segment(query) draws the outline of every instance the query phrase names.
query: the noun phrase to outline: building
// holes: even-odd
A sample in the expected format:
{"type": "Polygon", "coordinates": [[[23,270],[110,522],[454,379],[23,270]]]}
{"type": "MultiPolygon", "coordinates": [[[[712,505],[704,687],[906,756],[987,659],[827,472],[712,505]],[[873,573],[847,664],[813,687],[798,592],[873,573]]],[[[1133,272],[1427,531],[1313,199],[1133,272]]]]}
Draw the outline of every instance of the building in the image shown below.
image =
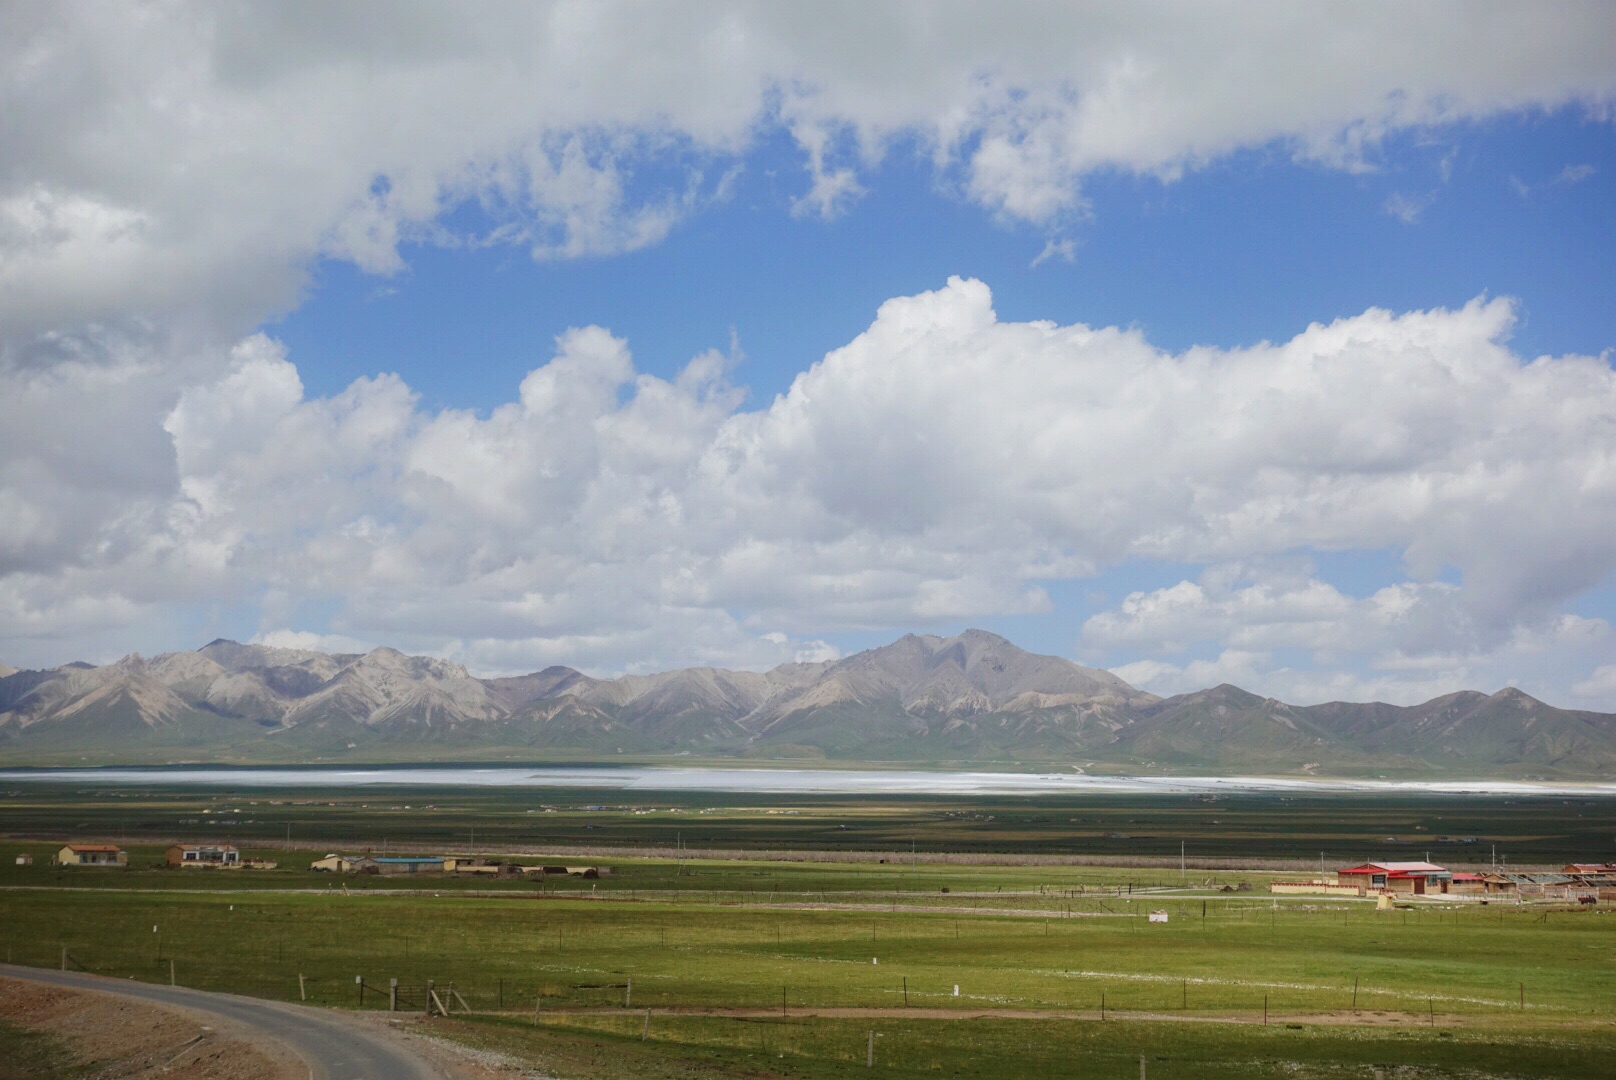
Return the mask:
{"type": "Polygon", "coordinates": [[[1367,891],[1381,890],[1419,895],[1448,893],[1453,874],[1443,867],[1427,862],[1377,862],[1337,871],[1338,884],[1362,885],[1367,891]]]}
{"type": "Polygon", "coordinates": [[[522,873],[522,868],[514,863],[507,863],[482,857],[460,856],[445,856],[443,860],[443,872],[458,874],[471,874],[495,876],[518,875],[522,873]]]}
{"type": "Polygon", "coordinates": [[[1598,863],[1575,863],[1564,866],[1562,873],[1579,876],[1590,875],[1616,875],[1616,864],[1598,863]]]}
{"type": "Polygon", "coordinates": [[[1366,887],[1361,883],[1344,884],[1324,878],[1315,878],[1307,881],[1285,880],[1277,880],[1269,882],[1269,891],[1274,894],[1293,895],[1314,895],[1360,897],[1366,895],[1366,887]]]}
{"type": "Polygon", "coordinates": [[[370,860],[376,865],[376,873],[384,875],[393,875],[427,873],[443,873],[446,861],[441,857],[377,857],[370,860]]]}
{"type": "Polygon", "coordinates": [[[71,866],[127,867],[127,853],[115,845],[105,844],[70,844],[60,849],[55,859],[56,865],[71,866]]]}
{"type": "Polygon", "coordinates": [[[311,863],[309,868],[314,871],[344,873],[377,873],[375,861],[367,856],[355,856],[335,854],[328,855],[311,863]]]}
{"type": "Polygon", "coordinates": [[[15,861],[16,865],[23,866],[32,865],[34,860],[31,854],[24,853],[17,856],[15,861]]]}
{"type": "Polygon", "coordinates": [[[1515,895],[1518,890],[1518,883],[1515,879],[1515,875],[1493,872],[1483,876],[1483,892],[1487,895],[1515,895]]]}
{"type": "Polygon", "coordinates": [[[176,843],[168,848],[165,855],[167,865],[171,867],[192,868],[239,868],[243,865],[239,850],[231,845],[183,844],[176,843]]]}

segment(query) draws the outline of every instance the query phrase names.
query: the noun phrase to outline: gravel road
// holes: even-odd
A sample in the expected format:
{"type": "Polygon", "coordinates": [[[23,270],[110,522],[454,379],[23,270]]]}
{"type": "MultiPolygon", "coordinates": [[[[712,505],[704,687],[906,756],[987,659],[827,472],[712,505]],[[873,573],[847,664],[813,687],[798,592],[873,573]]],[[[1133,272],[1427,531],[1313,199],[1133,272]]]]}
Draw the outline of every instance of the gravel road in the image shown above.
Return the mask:
{"type": "Polygon", "coordinates": [[[218,1017],[250,1029],[289,1048],[307,1063],[311,1080],[443,1080],[447,1075],[385,1037],[364,1030],[323,1010],[233,995],[157,985],[94,975],[0,964],[0,976],[52,986],[115,994],[158,1005],[173,1006],[218,1017]]]}

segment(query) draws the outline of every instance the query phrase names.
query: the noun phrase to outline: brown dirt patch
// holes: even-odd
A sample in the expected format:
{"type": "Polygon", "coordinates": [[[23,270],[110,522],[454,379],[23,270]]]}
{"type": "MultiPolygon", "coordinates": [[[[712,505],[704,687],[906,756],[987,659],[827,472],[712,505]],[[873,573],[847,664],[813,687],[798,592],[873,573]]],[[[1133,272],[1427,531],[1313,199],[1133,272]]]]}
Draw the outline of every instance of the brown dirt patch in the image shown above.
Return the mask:
{"type": "Polygon", "coordinates": [[[278,1043],[209,1016],[204,1018],[185,1010],[132,1001],[112,994],[52,987],[0,977],[0,1017],[17,1026],[56,1035],[66,1042],[77,1061],[94,1080],[124,1080],[137,1077],[182,1076],[196,1080],[307,1080],[307,1066],[278,1043]]]}

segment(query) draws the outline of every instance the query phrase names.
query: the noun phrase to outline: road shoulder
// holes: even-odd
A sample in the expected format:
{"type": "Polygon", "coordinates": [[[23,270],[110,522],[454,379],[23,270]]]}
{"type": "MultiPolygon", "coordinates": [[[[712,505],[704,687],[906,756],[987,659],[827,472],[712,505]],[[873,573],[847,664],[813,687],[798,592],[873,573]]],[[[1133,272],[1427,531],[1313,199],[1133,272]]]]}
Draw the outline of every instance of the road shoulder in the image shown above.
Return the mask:
{"type": "Polygon", "coordinates": [[[17,1027],[58,1037],[78,1067],[107,1078],[166,1073],[204,1080],[307,1080],[308,1066],[284,1045],[243,1025],[182,1008],[136,1001],[103,991],[52,986],[0,976],[0,1018],[17,1027]]]}

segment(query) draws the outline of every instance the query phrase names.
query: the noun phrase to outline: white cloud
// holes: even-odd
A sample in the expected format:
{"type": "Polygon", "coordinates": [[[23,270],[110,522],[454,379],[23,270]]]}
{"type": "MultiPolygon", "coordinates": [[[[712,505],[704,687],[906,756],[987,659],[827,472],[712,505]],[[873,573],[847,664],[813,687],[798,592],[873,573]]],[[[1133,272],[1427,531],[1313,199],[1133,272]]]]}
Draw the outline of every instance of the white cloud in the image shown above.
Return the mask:
{"type": "Polygon", "coordinates": [[[1034,268],[1051,259],[1056,259],[1069,263],[1075,261],[1076,245],[1075,241],[1069,238],[1050,238],[1040,252],[1030,263],[1030,268],[1034,268]]]}
{"type": "Polygon", "coordinates": [[[1463,690],[1490,692],[1513,685],[1561,707],[1616,710],[1616,686],[1610,676],[1616,665],[1598,663],[1612,654],[1611,628],[1606,622],[1566,615],[1537,627],[1521,627],[1504,644],[1479,650],[1409,656],[1369,646],[1359,653],[1323,652],[1304,657],[1300,662],[1287,662],[1281,652],[1221,648],[1209,657],[1177,660],[1147,659],[1113,666],[1110,670],[1139,687],[1164,695],[1185,693],[1228,682],[1257,693],[1296,704],[1313,704],[1331,701],[1380,701],[1407,706],[1463,690]]]}
{"type": "Polygon", "coordinates": [[[332,653],[362,653],[371,651],[376,645],[341,635],[283,629],[257,634],[251,639],[251,643],[277,648],[306,651],[318,651],[332,653]]]}
{"type": "Polygon", "coordinates": [[[900,138],[933,160],[941,180],[1003,217],[1050,226],[1083,211],[1082,178],[1099,169],[1172,177],[1243,148],[1276,145],[1308,160],[1362,169],[1385,135],[1517,110],[1610,106],[1615,85],[1609,13],[1599,6],[1478,10],[1466,4],[1253,7],[1249,13],[1133,5],[786,5],[734,2],[690,6],[483,4],[474,12],[429,2],[351,7],[316,18],[282,5],[11,6],[0,22],[0,160],[0,362],[13,367],[46,336],[82,333],[90,323],[131,331],[147,318],[239,334],[296,303],[311,259],[330,255],[379,274],[399,269],[402,242],[521,244],[540,257],[600,256],[654,243],[708,200],[724,197],[724,178],[770,133],[786,133],[804,152],[801,212],[840,213],[866,186],[862,175],[900,138]],[[447,212],[477,202],[496,224],[481,234],[451,232],[447,212]]]}
{"type": "Polygon", "coordinates": [[[1142,687],[1164,694],[1188,692],[1225,681],[1303,705],[1330,700],[1384,700],[1407,705],[1459,690],[1518,685],[1556,699],[1567,693],[1616,705],[1616,692],[1606,693],[1597,675],[1571,684],[1616,645],[1607,622],[1569,614],[1522,618],[1501,632],[1486,632],[1473,624],[1464,588],[1441,582],[1397,582],[1363,597],[1349,596],[1314,576],[1314,567],[1298,560],[1210,566],[1198,582],[1185,581],[1149,592],[1133,592],[1114,608],[1091,617],[1082,627],[1086,649],[1144,653],[1151,658],[1113,666],[1114,672],[1142,687]]]}
{"type": "Polygon", "coordinates": [[[222,359],[195,365],[174,402],[140,387],[139,365],[33,373],[1,408],[22,430],[4,464],[6,506],[8,660],[29,660],[75,627],[173,623],[184,605],[260,604],[266,633],[290,627],[456,655],[484,671],[563,661],[596,670],[707,661],[759,665],[817,653],[821,636],[839,630],[905,628],[1052,610],[1044,582],[1160,560],[1207,565],[1199,579],[1131,596],[1087,625],[1088,644],[1168,666],[1137,672],[1157,687],[1231,670],[1295,692],[1327,692],[1311,669],[1289,676],[1261,659],[1300,649],[1376,695],[1522,672],[1538,688],[1576,684],[1616,657],[1602,623],[1566,614],[1616,567],[1616,374],[1598,357],[1520,358],[1507,345],[1514,309],[1503,299],[1400,315],[1374,310],[1254,348],[1163,353],[1135,330],[1000,322],[983,283],[956,279],[938,291],[887,301],[866,333],[823,358],[766,407],[744,412],[722,355],[701,354],[671,381],[637,372],[627,343],[598,327],[569,331],[508,402],[485,413],[427,409],[396,376],[363,379],[330,398],[309,398],[282,345],[255,334],[222,359]],[[1323,581],[1297,551],[1401,551],[1405,578],[1356,596],[1323,581]],[[53,409],[56,392],[116,402],[81,457],[34,408],[53,409]],[[335,613],[322,626],[297,617],[302,604],[335,613]],[[41,482],[53,471],[78,477],[68,489],[41,482]]]}
{"type": "Polygon", "coordinates": [[[1399,192],[1395,192],[1384,201],[1383,210],[1389,215],[1397,218],[1405,224],[1410,225],[1417,224],[1434,201],[1435,194],[1417,195],[1409,195],[1399,192]]]}
{"type": "Polygon", "coordinates": [[[1586,679],[1574,683],[1571,688],[1571,692],[1574,696],[1589,700],[1601,706],[1609,708],[1609,703],[1616,700],[1616,662],[1599,665],[1586,679]]]}

